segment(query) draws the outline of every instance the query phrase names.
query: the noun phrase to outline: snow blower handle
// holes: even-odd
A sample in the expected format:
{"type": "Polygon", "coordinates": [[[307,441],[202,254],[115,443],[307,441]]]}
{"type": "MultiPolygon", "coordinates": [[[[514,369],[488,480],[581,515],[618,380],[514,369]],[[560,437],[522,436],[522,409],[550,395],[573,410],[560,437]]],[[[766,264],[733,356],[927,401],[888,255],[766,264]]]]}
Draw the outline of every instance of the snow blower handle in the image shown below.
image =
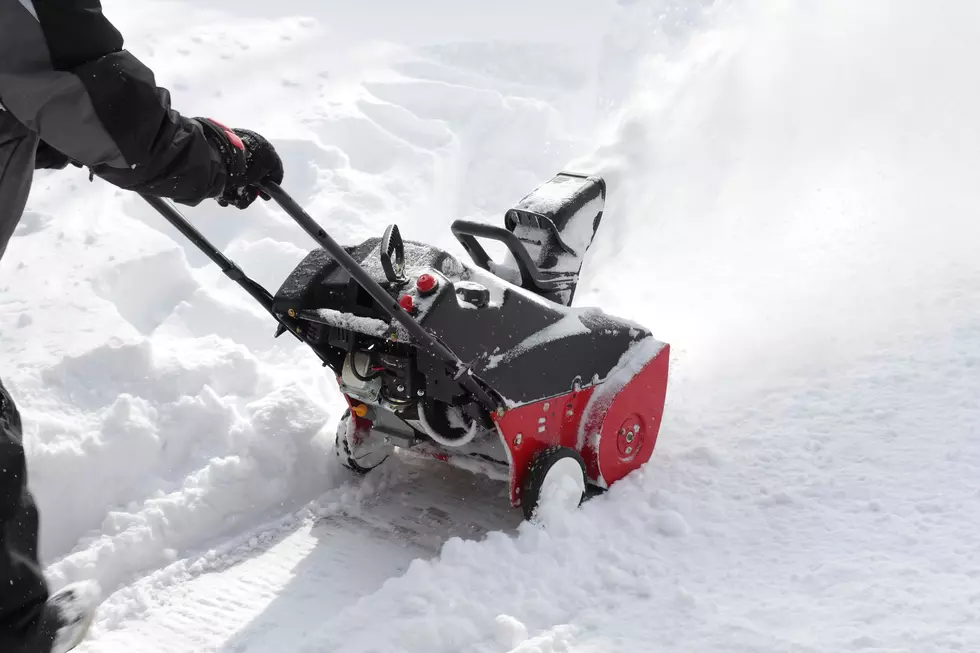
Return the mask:
{"type": "Polygon", "coordinates": [[[229,259],[202,234],[184,218],[180,212],[164,199],[156,196],[140,193],[147,203],[157,211],[199,250],[218,266],[224,274],[237,283],[265,309],[273,314],[273,297],[267,290],[251,279],[233,262],[229,259]]]}
{"type": "Polygon", "coordinates": [[[389,315],[395,319],[420,343],[425,345],[429,351],[444,361],[476,399],[490,412],[496,411],[500,406],[470,373],[469,369],[449,348],[427,331],[403,309],[396,299],[391,296],[314,220],[304,210],[290,195],[274,182],[264,182],[256,185],[279,204],[283,210],[340,264],[372,297],[389,315]]]}
{"type": "MultiPolygon", "coordinates": [[[[285,315],[278,315],[274,309],[274,298],[267,290],[248,276],[216,247],[199,231],[185,219],[183,215],[165,199],[142,193],[138,193],[142,198],[217,266],[230,279],[241,287],[284,327],[286,331],[295,335],[299,322],[285,315]]],[[[324,363],[328,361],[318,353],[324,363]]]]}

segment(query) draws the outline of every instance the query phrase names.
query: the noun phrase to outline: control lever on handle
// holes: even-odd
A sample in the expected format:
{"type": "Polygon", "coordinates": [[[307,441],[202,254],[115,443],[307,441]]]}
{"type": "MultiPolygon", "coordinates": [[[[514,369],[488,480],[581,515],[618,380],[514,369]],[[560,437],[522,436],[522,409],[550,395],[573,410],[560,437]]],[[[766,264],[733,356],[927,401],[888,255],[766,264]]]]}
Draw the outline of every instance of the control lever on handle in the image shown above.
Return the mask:
{"type": "Polygon", "coordinates": [[[293,198],[274,182],[264,182],[257,185],[281,206],[283,210],[340,264],[372,297],[386,312],[400,323],[419,344],[441,359],[454,374],[461,374],[460,381],[485,408],[492,413],[502,406],[498,401],[494,400],[462,361],[442,342],[426,330],[383,288],[314,220],[303,209],[293,198]]]}

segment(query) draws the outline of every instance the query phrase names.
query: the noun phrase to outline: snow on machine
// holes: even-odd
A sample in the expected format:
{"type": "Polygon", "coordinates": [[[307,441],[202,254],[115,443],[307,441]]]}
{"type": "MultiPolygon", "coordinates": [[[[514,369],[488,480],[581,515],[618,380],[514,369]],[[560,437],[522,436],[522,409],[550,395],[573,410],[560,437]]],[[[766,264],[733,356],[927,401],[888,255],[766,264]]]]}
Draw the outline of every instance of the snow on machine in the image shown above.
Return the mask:
{"type": "Polygon", "coordinates": [[[473,261],[467,263],[436,247],[402,239],[396,225],[358,245],[341,247],[277,184],[263,185],[265,191],[320,245],[296,266],[273,297],[209,243],[169,202],[148,195],[144,198],[279,321],[276,337],[288,332],[306,344],[334,374],[349,407],[337,430],[337,453],[347,468],[363,474],[383,463],[395,447],[508,481],[511,501],[530,520],[545,500],[576,506],[592,491],[601,491],[647,462],[655,446],[664,409],[670,346],[654,338],[649,330],[596,309],[571,307],[585,255],[602,220],[606,191],[603,179],[562,172],[530,194],[505,214],[503,227],[458,219],[450,229],[473,261]],[[502,264],[492,259],[480,242],[501,242],[510,254],[502,264]]]}

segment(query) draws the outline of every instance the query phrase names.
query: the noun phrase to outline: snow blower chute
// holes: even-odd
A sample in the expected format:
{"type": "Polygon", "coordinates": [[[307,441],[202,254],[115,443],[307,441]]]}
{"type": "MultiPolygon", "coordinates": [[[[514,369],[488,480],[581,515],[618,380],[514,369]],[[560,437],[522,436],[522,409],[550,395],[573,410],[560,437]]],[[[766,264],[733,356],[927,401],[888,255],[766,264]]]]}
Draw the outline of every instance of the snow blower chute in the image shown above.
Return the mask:
{"type": "Polygon", "coordinates": [[[577,506],[591,490],[601,491],[647,462],[655,446],[664,409],[670,346],[655,339],[647,329],[591,308],[571,308],[584,256],[602,219],[606,190],[603,179],[562,172],[535,190],[505,214],[503,227],[457,219],[450,228],[473,261],[466,263],[436,247],[402,239],[396,226],[358,245],[341,247],[277,184],[262,187],[319,245],[298,264],[273,297],[213,246],[167,201],[144,194],[144,198],[279,322],[276,337],[288,332],[306,344],[333,373],[350,407],[337,429],[337,451],[345,467],[364,474],[383,462],[396,447],[509,481],[511,503],[531,519],[543,497],[553,494],[577,506]],[[511,256],[501,264],[493,260],[480,242],[489,240],[503,243],[511,256]]]}

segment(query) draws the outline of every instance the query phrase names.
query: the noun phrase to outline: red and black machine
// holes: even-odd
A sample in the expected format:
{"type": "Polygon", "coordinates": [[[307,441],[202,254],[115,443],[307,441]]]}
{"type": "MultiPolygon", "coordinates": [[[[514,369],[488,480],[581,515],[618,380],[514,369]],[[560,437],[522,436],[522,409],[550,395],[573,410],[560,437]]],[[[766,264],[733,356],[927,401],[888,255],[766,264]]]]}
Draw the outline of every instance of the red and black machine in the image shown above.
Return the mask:
{"type": "Polygon", "coordinates": [[[466,262],[437,247],[402,239],[396,226],[356,246],[341,247],[276,184],[262,187],[320,246],[298,264],[273,297],[218,251],[165,200],[144,196],[155,208],[269,311],[279,324],[276,336],[289,332],[303,342],[332,370],[349,406],[337,429],[337,452],[346,468],[364,474],[381,464],[398,448],[509,481],[511,503],[531,519],[547,497],[576,505],[591,491],[605,489],[648,461],[655,447],[664,411],[670,348],[644,327],[591,308],[571,307],[583,261],[602,219],[607,189],[601,178],[561,172],[505,213],[503,227],[458,219],[450,228],[472,260],[466,262]],[[509,254],[502,263],[491,258],[482,243],[500,242],[509,254]]]}

